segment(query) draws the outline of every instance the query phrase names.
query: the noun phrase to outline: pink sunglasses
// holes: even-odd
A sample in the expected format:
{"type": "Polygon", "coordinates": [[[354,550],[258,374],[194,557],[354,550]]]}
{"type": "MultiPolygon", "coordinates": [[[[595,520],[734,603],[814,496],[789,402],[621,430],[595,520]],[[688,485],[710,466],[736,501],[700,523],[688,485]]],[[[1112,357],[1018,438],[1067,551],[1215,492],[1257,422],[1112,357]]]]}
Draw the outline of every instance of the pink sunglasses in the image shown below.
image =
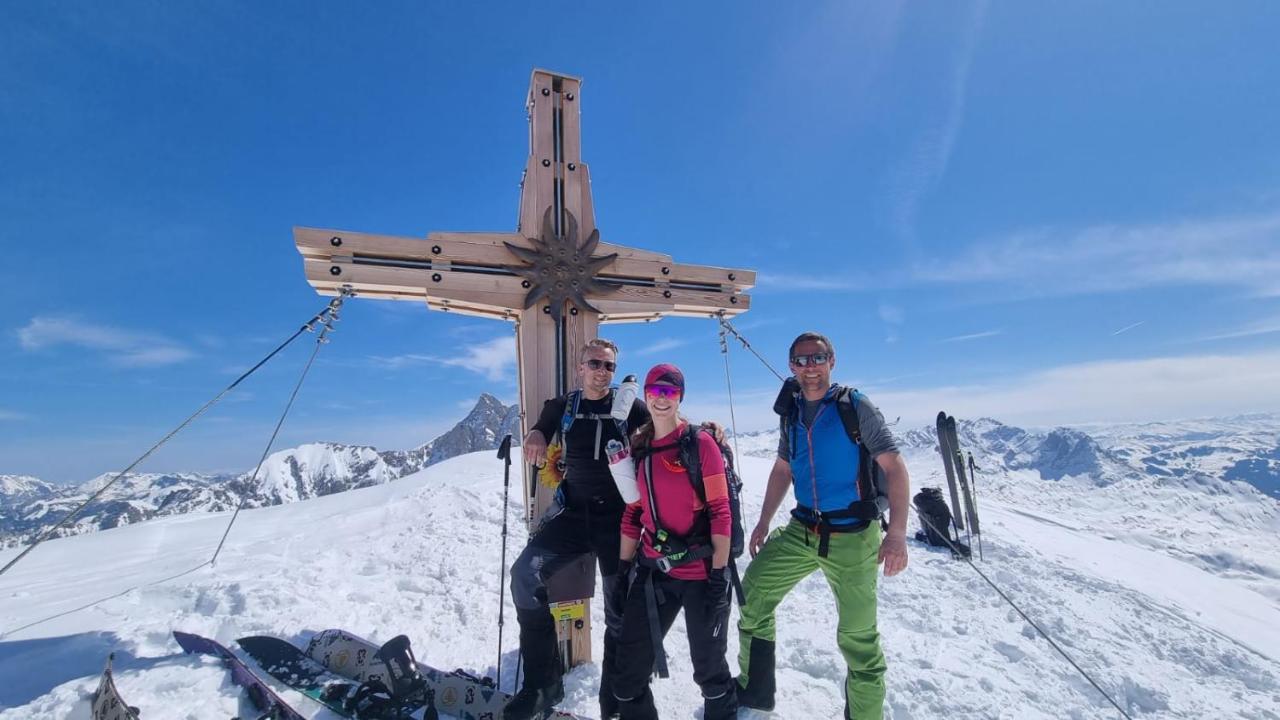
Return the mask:
{"type": "Polygon", "coordinates": [[[645,394],[664,398],[677,398],[681,393],[680,388],[667,385],[650,385],[645,388],[645,394]]]}

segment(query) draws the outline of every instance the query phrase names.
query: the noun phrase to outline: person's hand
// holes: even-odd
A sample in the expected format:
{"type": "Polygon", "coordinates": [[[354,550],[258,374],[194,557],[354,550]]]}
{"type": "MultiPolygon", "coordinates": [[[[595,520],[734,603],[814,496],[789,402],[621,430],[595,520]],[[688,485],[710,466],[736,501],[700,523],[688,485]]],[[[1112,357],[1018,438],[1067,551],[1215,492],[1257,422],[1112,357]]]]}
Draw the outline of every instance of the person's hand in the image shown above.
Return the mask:
{"type": "Polygon", "coordinates": [[[547,446],[547,442],[541,431],[532,428],[525,436],[522,443],[522,451],[525,462],[541,467],[545,463],[547,446]]]}
{"type": "Polygon", "coordinates": [[[712,637],[720,637],[726,630],[728,623],[731,605],[731,596],[729,592],[729,581],[727,575],[727,568],[710,568],[707,580],[706,611],[707,616],[712,625],[712,637]]]}
{"type": "Polygon", "coordinates": [[[890,532],[883,539],[879,551],[878,562],[884,564],[884,575],[888,577],[893,576],[906,569],[908,562],[908,556],[904,534],[890,532]]]}
{"type": "Polygon", "coordinates": [[[748,545],[751,557],[755,558],[763,544],[766,542],[770,530],[768,522],[762,518],[752,531],[748,545]]]}

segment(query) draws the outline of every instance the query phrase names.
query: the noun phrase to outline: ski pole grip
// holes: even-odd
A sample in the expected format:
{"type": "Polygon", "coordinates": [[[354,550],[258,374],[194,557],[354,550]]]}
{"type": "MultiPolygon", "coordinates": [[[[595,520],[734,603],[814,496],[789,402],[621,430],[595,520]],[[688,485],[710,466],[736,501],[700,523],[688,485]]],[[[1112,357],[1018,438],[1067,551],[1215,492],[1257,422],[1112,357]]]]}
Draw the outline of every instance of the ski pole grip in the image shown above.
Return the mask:
{"type": "Polygon", "coordinates": [[[509,461],[510,463],[510,453],[512,441],[512,434],[507,434],[503,439],[497,451],[497,458],[509,461]]]}

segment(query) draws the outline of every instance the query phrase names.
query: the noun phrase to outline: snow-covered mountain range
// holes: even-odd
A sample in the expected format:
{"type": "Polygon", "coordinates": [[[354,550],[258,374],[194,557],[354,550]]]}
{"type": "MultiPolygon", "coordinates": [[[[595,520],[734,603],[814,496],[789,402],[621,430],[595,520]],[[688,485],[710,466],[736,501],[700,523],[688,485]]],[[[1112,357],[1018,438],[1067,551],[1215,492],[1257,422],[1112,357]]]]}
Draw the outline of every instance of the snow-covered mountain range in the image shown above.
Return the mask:
{"type": "MultiPolygon", "coordinates": [[[[503,573],[527,537],[523,522],[505,522],[520,516],[524,505],[514,494],[504,507],[503,465],[488,451],[457,457],[399,480],[332,495],[243,512],[216,567],[208,564],[226,526],[227,513],[195,512],[47,542],[0,579],[0,720],[84,718],[107,653],[115,652],[115,680],[124,698],[147,717],[213,720],[259,715],[219,660],[182,655],[169,634],[174,629],[205,634],[233,647],[242,635],[272,634],[303,645],[321,629],[340,626],[376,641],[407,633],[420,660],[493,677],[496,670],[500,603],[509,619],[502,650],[502,689],[515,687],[516,645],[503,573]]],[[[1129,428],[1090,432],[1091,444],[1070,433],[1026,433],[1040,439],[1017,445],[1017,430],[984,421],[966,429],[965,441],[983,461],[979,483],[985,555],[975,564],[1046,631],[1136,720],[1215,717],[1261,720],[1280,718],[1280,548],[1280,502],[1243,483],[1130,473],[1158,432],[1129,428]],[[1064,470],[1096,466],[1109,475],[1101,479],[1064,470]],[[1035,463],[1065,471],[1042,476],[1035,463]],[[1001,441],[1013,456],[993,452],[1001,441]],[[1122,449],[1142,449],[1125,461],[1122,449]]],[[[1050,720],[1118,717],[1107,701],[976,573],[944,551],[909,540],[910,566],[902,575],[879,579],[879,627],[888,661],[886,720],[1050,720]]],[[[778,609],[778,718],[831,718],[840,715],[846,670],[836,642],[834,599],[825,578],[818,572],[799,583],[778,609]]],[[[703,702],[692,673],[685,623],[677,621],[665,642],[672,678],[653,682],[662,717],[697,718],[703,702]]],[[[925,432],[902,440],[914,487],[944,483],[937,452],[925,432]]],[[[567,675],[564,709],[595,717],[600,665],[586,663],[567,675]]],[[[762,452],[741,459],[744,514],[754,524],[772,461],[762,452]]],[[[305,718],[328,720],[336,716],[296,691],[281,691],[305,718]]],[[[592,645],[597,661],[602,650],[603,604],[592,602],[592,645]]],[[[1169,456],[1205,461],[1160,441],[1169,456]]],[[[731,632],[727,656],[734,667],[739,638],[731,632]]],[[[763,451],[773,437],[739,438],[763,451]]],[[[789,500],[772,524],[784,523],[789,500]]],[[[17,554],[0,549],[0,563],[17,554]]]]}
{"type": "MultiPolygon", "coordinates": [[[[1202,537],[1198,547],[1204,563],[1226,569],[1251,566],[1253,553],[1246,548],[1220,547],[1209,523],[1244,525],[1255,531],[1276,522],[1271,503],[1235,503],[1252,497],[1280,499],[1280,414],[1253,415],[1155,423],[1029,430],[985,418],[958,423],[962,446],[974,455],[979,467],[979,494],[995,488],[1012,493],[1061,494],[1066,515],[1083,520],[1101,517],[1118,506],[1140,520],[1156,545],[1170,532],[1202,537]],[[1166,522],[1172,508],[1191,502],[1196,497],[1207,515],[1205,525],[1173,528],[1166,522]],[[1102,491],[1084,494],[1071,488],[1083,484],[1102,491]],[[1054,481],[1056,488],[1036,481],[1054,481]]],[[[505,406],[491,395],[482,394],[469,414],[447,433],[415,449],[387,451],[333,443],[313,443],[271,454],[253,483],[251,470],[240,475],[140,474],[126,476],[59,535],[71,535],[130,524],[160,516],[235,508],[243,497],[246,507],[265,507],[393,481],[448,458],[495,447],[504,434],[518,435],[518,406],[505,406]]],[[[0,475],[0,548],[28,540],[80,503],[115,474],[109,472],[75,488],[60,488],[30,477],[0,475]]],[[[936,431],[931,427],[898,432],[901,445],[917,464],[937,464],[936,431]]],[[[776,430],[739,435],[739,450],[746,456],[771,457],[777,445],[776,430]]]]}
{"type": "MultiPolygon", "coordinates": [[[[252,469],[240,474],[160,473],[131,473],[121,478],[105,495],[92,503],[73,523],[57,532],[60,537],[138,523],[156,517],[201,511],[210,512],[233,509],[243,500],[246,508],[272,506],[389,482],[450,458],[480,450],[495,449],[505,433],[518,437],[519,406],[506,406],[487,393],[480,396],[472,410],[452,429],[424,445],[408,450],[380,451],[373,447],[321,442],[275,452],[266,459],[255,480],[252,469]]],[[[117,474],[111,471],[75,487],[58,487],[29,476],[0,475],[0,548],[29,541],[78,506],[117,474]]]]}
{"type": "MultiPolygon", "coordinates": [[[[1043,480],[1084,479],[1101,486],[1148,476],[1166,485],[1221,491],[1238,481],[1252,486],[1262,493],[1280,500],[1280,414],[1255,414],[1235,417],[1195,419],[1170,422],[1027,430],[987,418],[957,421],[962,447],[973,454],[979,466],[996,473],[1029,470],[1043,480]]],[[[777,447],[777,430],[743,433],[739,438],[741,452],[747,456],[772,457],[777,447]]],[[[899,443],[905,450],[938,450],[935,427],[898,431],[899,443]]]]}

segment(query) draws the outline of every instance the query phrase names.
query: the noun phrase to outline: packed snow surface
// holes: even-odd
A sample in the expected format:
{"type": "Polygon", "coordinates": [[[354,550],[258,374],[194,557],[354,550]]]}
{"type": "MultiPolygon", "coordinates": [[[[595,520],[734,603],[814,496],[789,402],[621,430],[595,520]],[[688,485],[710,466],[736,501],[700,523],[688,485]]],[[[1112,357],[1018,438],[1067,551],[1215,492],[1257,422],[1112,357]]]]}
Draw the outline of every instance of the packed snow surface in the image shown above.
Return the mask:
{"type": "MultiPolygon", "coordinates": [[[[439,667],[493,675],[497,656],[503,469],[490,451],[458,457],[395,482],[242,513],[215,568],[206,566],[231,514],[193,513],[45,543],[0,580],[0,720],[89,717],[89,701],[108,653],[115,652],[117,686],[146,719],[257,717],[216,660],[182,655],[169,632],[178,629],[210,636],[234,648],[235,637],[271,633],[302,644],[318,630],[339,626],[378,641],[408,633],[420,658],[439,667]]],[[[1010,472],[984,486],[981,505],[984,532],[981,568],[1136,718],[1280,718],[1280,599],[1273,570],[1279,566],[1274,501],[1259,494],[1214,500],[1209,514],[1184,487],[1167,502],[1152,488],[1142,489],[1139,512],[1126,505],[1119,489],[1010,472]],[[1225,502],[1253,511],[1256,521],[1232,526],[1222,520],[1225,502]]],[[[912,542],[908,572],[880,581],[880,628],[889,664],[887,718],[1112,718],[1119,714],[972,570],[943,552],[912,542]]],[[[777,718],[838,718],[845,667],[835,644],[834,602],[821,575],[803,581],[779,609],[777,718]]],[[[698,718],[701,712],[682,623],[677,622],[666,642],[673,676],[653,687],[663,718],[698,718]]],[[[577,667],[567,678],[565,709],[595,718],[598,665],[577,667]]],[[[747,523],[754,524],[770,463],[768,458],[742,457],[747,523]]],[[[514,611],[507,597],[502,685],[511,689],[516,659],[514,611]]],[[[508,563],[525,542],[516,474],[511,493],[508,563]]],[[[936,455],[908,452],[915,487],[938,484],[936,455]]],[[[309,718],[331,718],[333,714],[293,691],[281,693],[309,718]]],[[[599,603],[593,603],[593,638],[598,659],[603,621],[599,603]]],[[[730,638],[731,665],[736,667],[737,640],[730,638]]]]}

